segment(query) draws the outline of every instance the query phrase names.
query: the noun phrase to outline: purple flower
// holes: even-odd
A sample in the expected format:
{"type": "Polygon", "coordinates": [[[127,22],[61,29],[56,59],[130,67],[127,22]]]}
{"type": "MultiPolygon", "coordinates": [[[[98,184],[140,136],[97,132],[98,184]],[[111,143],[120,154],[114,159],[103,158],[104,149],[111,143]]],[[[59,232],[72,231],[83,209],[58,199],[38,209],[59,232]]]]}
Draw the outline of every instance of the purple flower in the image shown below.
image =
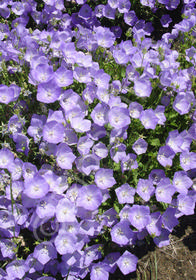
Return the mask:
{"type": "Polygon", "coordinates": [[[95,155],[97,155],[100,159],[105,158],[106,158],[108,154],[108,150],[106,146],[106,145],[101,142],[97,143],[97,144],[93,146],[92,151],[95,155]]]}
{"type": "Polygon", "coordinates": [[[33,257],[37,259],[40,263],[44,265],[52,259],[58,258],[57,257],[57,253],[55,248],[52,244],[52,242],[43,242],[41,243],[35,247],[33,255],[33,257]]]}
{"type": "Polygon", "coordinates": [[[72,169],[72,165],[76,158],[76,156],[72,153],[72,149],[66,144],[64,143],[60,143],[62,144],[58,145],[56,155],[57,158],[56,159],[59,166],[63,169],[72,169]]]}
{"type": "Polygon", "coordinates": [[[140,116],[139,118],[143,125],[146,129],[155,129],[157,124],[158,124],[159,120],[155,114],[155,113],[152,109],[148,109],[143,111],[142,111],[140,116]]]}
{"type": "Polygon", "coordinates": [[[172,208],[171,207],[167,208],[165,212],[164,212],[162,216],[162,220],[164,227],[165,228],[171,232],[175,226],[179,224],[178,220],[175,216],[176,212],[176,208],[172,208]]]}
{"type": "Polygon", "coordinates": [[[96,141],[106,136],[107,135],[106,130],[105,128],[94,123],[93,123],[91,127],[91,130],[87,132],[87,135],[92,139],[95,141],[96,141]]]}
{"type": "Polygon", "coordinates": [[[105,48],[109,48],[114,44],[115,38],[114,34],[109,30],[109,28],[98,26],[100,27],[96,27],[94,28],[95,30],[95,37],[99,46],[101,46],[105,48]]]}
{"type": "Polygon", "coordinates": [[[33,179],[33,178],[37,172],[37,170],[36,166],[28,162],[25,162],[23,165],[22,170],[23,168],[23,176],[26,182],[28,180],[33,179]]]}
{"type": "Polygon", "coordinates": [[[93,103],[93,102],[96,97],[96,93],[97,89],[96,85],[93,82],[88,84],[87,85],[85,89],[82,94],[82,96],[83,100],[88,102],[89,104],[93,103]]]}
{"type": "Polygon", "coordinates": [[[53,102],[57,101],[61,94],[61,88],[57,86],[56,82],[55,83],[54,79],[53,79],[46,83],[41,83],[38,85],[37,94],[37,100],[44,103],[55,103],[53,102]]]}
{"type": "Polygon", "coordinates": [[[130,185],[126,183],[126,184],[121,185],[119,188],[115,189],[116,194],[119,202],[120,204],[129,203],[131,204],[135,202],[134,201],[135,190],[132,186],[131,188],[130,185]]]}
{"type": "Polygon", "coordinates": [[[160,181],[166,177],[164,171],[161,169],[154,169],[150,172],[149,176],[149,180],[150,179],[152,180],[154,185],[157,185],[160,181]]]}
{"type": "Polygon", "coordinates": [[[72,84],[73,82],[73,72],[71,70],[67,70],[65,67],[62,67],[58,68],[54,75],[56,83],[59,87],[66,87],[72,84]]]}
{"type": "Polygon", "coordinates": [[[159,120],[158,119],[158,124],[163,125],[165,124],[166,118],[164,114],[165,108],[165,106],[160,106],[162,105],[158,106],[157,106],[154,112],[156,116],[159,120]]]}
{"type": "Polygon", "coordinates": [[[119,163],[122,159],[126,157],[126,146],[124,144],[121,144],[113,146],[110,150],[110,155],[113,160],[117,163],[119,163]]]}
{"type": "Polygon", "coordinates": [[[77,149],[81,155],[84,155],[89,153],[90,152],[90,148],[93,146],[94,142],[95,141],[91,140],[88,136],[83,136],[82,138],[81,136],[77,144],[77,149]]]}
{"type": "Polygon", "coordinates": [[[95,8],[94,12],[96,16],[96,17],[100,18],[103,17],[103,13],[105,8],[105,5],[99,4],[101,5],[97,5],[95,8]]]}
{"type": "Polygon", "coordinates": [[[21,133],[16,133],[13,135],[13,139],[16,144],[16,148],[17,152],[21,152],[25,154],[27,157],[29,150],[29,141],[28,137],[24,135],[21,133]]]}
{"type": "MultiPolygon", "coordinates": [[[[13,181],[12,184],[12,196],[16,201],[16,199],[23,190],[24,184],[22,181],[13,181]]],[[[6,189],[6,197],[11,200],[12,199],[11,196],[11,190],[10,186],[7,186],[6,189]]]]}
{"type": "Polygon", "coordinates": [[[194,214],[195,202],[192,197],[190,197],[187,195],[179,194],[177,198],[177,206],[178,210],[184,214],[185,215],[192,215],[194,214]]]}
{"type": "Polygon", "coordinates": [[[126,12],[128,13],[124,13],[124,19],[125,23],[129,25],[130,26],[134,26],[134,24],[135,24],[137,20],[137,15],[136,17],[135,11],[131,10],[131,11],[126,12]]]}
{"type": "Polygon", "coordinates": [[[169,178],[163,178],[158,184],[155,193],[157,201],[163,202],[166,203],[171,203],[173,194],[174,194],[176,190],[172,184],[170,182],[169,178]]]}
{"type": "Polygon", "coordinates": [[[167,14],[166,14],[162,16],[160,20],[161,23],[163,27],[167,28],[168,26],[169,28],[169,25],[172,21],[171,17],[167,14]]]}
{"type": "Polygon", "coordinates": [[[140,0],[140,1],[142,5],[147,6],[151,8],[154,8],[155,4],[155,0],[140,0]]]}
{"type": "Polygon", "coordinates": [[[180,135],[178,131],[179,130],[172,130],[174,131],[170,131],[167,139],[166,140],[166,145],[170,147],[175,153],[181,152],[182,151],[181,148],[183,142],[183,138],[180,135]]]}
{"type": "Polygon", "coordinates": [[[77,67],[74,69],[73,76],[78,82],[83,83],[87,83],[91,82],[91,76],[90,72],[87,68],[81,67],[77,67]]]}
{"type": "Polygon", "coordinates": [[[104,279],[108,280],[109,276],[110,267],[107,264],[99,262],[100,263],[93,264],[91,270],[90,275],[90,279],[93,280],[100,280],[104,279]]]}
{"type": "Polygon", "coordinates": [[[137,257],[126,250],[120,258],[118,259],[117,264],[119,268],[124,275],[126,275],[132,272],[136,271],[138,259],[137,257]]]}
{"type": "Polygon", "coordinates": [[[145,153],[147,149],[148,144],[144,139],[140,138],[133,144],[132,148],[135,152],[138,156],[139,155],[145,153]]]}
{"type": "Polygon", "coordinates": [[[120,129],[130,124],[131,122],[129,115],[129,113],[128,109],[124,108],[116,107],[112,107],[109,111],[108,115],[109,121],[109,122],[114,128],[119,129],[120,129]]]}
{"type": "Polygon", "coordinates": [[[42,219],[46,217],[53,217],[55,213],[57,202],[55,201],[55,197],[56,198],[54,194],[50,195],[50,192],[48,196],[47,194],[46,197],[42,199],[40,199],[37,203],[36,212],[39,217],[40,218],[42,219]]]}
{"type": "Polygon", "coordinates": [[[16,114],[12,116],[9,120],[8,124],[8,128],[9,132],[13,134],[17,133],[21,133],[22,131],[22,127],[24,126],[25,122],[21,119],[16,115],[16,114]]]}
{"type": "Polygon", "coordinates": [[[28,270],[29,268],[26,264],[24,260],[15,260],[13,261],[6,266],[6,271],[8,275],[9,280],[10,279],[22,279],[25,274],[28,270]]]}
{"type": "Polygon", "coordinates": [[[88,186],[83,186],[83,187],[79,189],[79,191],[77,199],[77,205],[78,207],[82,207],[88,210],[93,211],[97,209],[101,204],[102,202],[103,196],[100,190],[97,186],[93,185],[86,185],[88,186]]]}
{"type": "Polygon", "coordinates": [[[182,168],[186,171],[188,171],[188,170],[196,168],[196,153],[192,152],[182,152],[180,155],[180,164],[182,168]]]}
{"type": "Polygon", "coordinates": [[[77,168],[79,171],[85,173],[87,175],[88,175],[93,171],[95,171],[99,169],[100,167],[100,158],[94,154],[88,154],[82,157],[78,157],[75,161],[77,168]]]}
{"type": "MultiPolygon", "coordinates": [[[[112,25],[111,30],[114,34],[116,38],[121,38],[122,32],[122,28],[119,26],[113,26],[112,25]]],[[[111,13],[108,15],[111,17],[116,16],[114,14],[114,10],[111,10],[111,13]]]]}
{"type": "Polygon", "coordinates": [[[119,0],[108,0],[108,3],[111,8],[116,9],[117,8],[119,4],[119,0]]]}
{"type": "Polygon", "coordinates": [[[76,132],[83,133],[89,131],[91,128],[91,121],[86,119],[84,119],[81,117],[75,117],[71,119],[71,126],[76,132]]]}
{"type": "Polygon", "coordinates": [[[181,115],[187,114],[190,110],[191,109],[191,105],[192,99],[190,102],[189,98],[190,100],[188,93],[181,92],[179,93],[178,93],[173,103],[173,109],[179,113],[181,115]]]}
{"type": "Polygon", "coordinates": [[[140,116],[142,111],[143,111],[143,109],[142,105],[136,102],[131,102],[129,106],[129,113],[132,118],[137,118],[138,120],[140,116]]]}
{"type": "Polygon", "coordinates": [[[8,211],[6,210],[1,210],[0,215],[0,228],[7,229],[15,226],[15,223],[13,215],[8,211]]]}
{"type": "Polygon", "coordinates": [[[32,69],[30,73],[30,82],[34,84],[42,83],[46,83],[50,81],[53,77],[53,67],[48,65],[49,64],[38,64],[35,69],[32,69]]]}
{"type": "Polygon", "coordinates": [[[34,138],[35,143],[39,142],[42,136],[43,128],[43,127],[46,122],[46,117],[45,115],[41,115],[33,114],[32,118],[31,119],[31,124],[28,128],[27,132],[30,136],[34,138]]]}
{"type": "Polygon", "coordinates": [[[57,252],[61,255],[68,254],[66,253],[71,253],[71,254],[76,250],[76,246],[77,238],[73,235],[69,233],[65,233],[61,232],[63,233],[59,233],[55,239],[54,242],[57,252]]]}
{"type": "Polygon", "coordinates": [[[36,199],[42,198],[48,193],[49,189],[49,186],[45,179],[39,175],[37,173],[33,178],[26,181],[25,182],[24,187],[25,185],[24,194],[26,194],[29,198],[36,199]]]}
{"type": "Polygon", "coordinates": [[[130,227],[129,228],[130,223],[126,221],[122,221],[113,226],[110,233],[112,238],[112,241],[120,245],[120,246],[124,245],[128,245],[130,241],[130,240],[133,236],[133,232],[130,227]]]}
{"type": "Polygon", "coordinates": [[[155,212],[151,214],[151,223],[146,226],[146,228],[150,235],[160,236],[159,235],[161,234],[162,228],[162,217],[160,212],[155,212]]]}
{"type": "Polygon", "coordinates": [[[110,267],[110,271],[108,272],[113,273],[114,273],[117,267],[116,261],[119,259],[120,255],[120,253],[118,252],[112,252],[114,253],[110,253],[104,258],[103,262],[105,263],[110,267]]]}
{"type": "Polygon", "coordinates": [[[138,168],[137,157],[135,154],[129,153],[131,154],[129,154],[121,159],[121,168],[122,172],[126,171],[127,170],[136,169],[138,168]]]}
{"type": "Polygon", "coordinates": [[[126,53],[124,49],[118,49],[113,51],[113,56],[117,64],[126,64],[128,63],[130,58],[129,57],[126,53]]]}
{"type": "Polygon", "coordinates": [[[88,4],[84,4],[79,11],[78,16],[86,20],[90,18],[92,15],[92,10],[89,6],[88,4]]]}
{"type": "Polygon", "coordinates": [[[14,161],[14,157],[13,153],[9,150],[5,148],[4,148],[0,150],[0,168],[8,168],[14,161]]]}
{"type": "Polygon", "coordinates": [[[14,90],[5,85],[0,85],[0,103],[8,104],[9,103],[13,101],[14,101],[15,97],[14,99],[14,90]]]}
{"type": "Polygon", "coordinates": [[[133,205],[130,210],[129,212],[129,216],[128,218],[132,225],[140,231],[146,227],[147,225],[151,223],[151,220],[150,211],[149,207],[145,206],[137,205],[133,205]]]}
{"type": "Polygon", "coordinates": [[[156,245],[160,248],[164,246],[166,246],[170,244],[170,240],[169,237],[170,231],[169,231],[166,229],[162,228],[161,234],[160,235],[155,237],[153,240],[156,245]]]}
{"type": "Polygon", "coordinates": [[[183,171],[179,171],[174,173],[173,184],[178,192],[181,194],[186,195],[188,193],[188,189],[192,186],[193,182],[187,175],[187,173],[183,171]]]}
{"type": "Polygon", "coordinates": [[[137,187],[137,192],[142,198],[143,199],[146,201],[149,201],[152,195],[154,194],[155,190],[154,186],[153,185],[153,181],[149,179],[139,179],[137,187]]]}
{"type": "Polygon", "coordinates": [[[57,144],[61,142],[63,142],[64,136],[64,127],[62,123],[59,123],[55,121],[50,121],[45,124],[43,130],[43,139],[48,142],[50,143],[57,144]]]}
{"type": "Polygon", "coordinates": [[[44,266],[35,258],[34,259],[33,254],[32,254],[28,255],[28,256],[25,262],[26,262],[26,265],[30,268],[28,272],[30,273],[39,272],[37,271],[42,271],[44,266]]]}
{"type": "Polygon", "coordinates": [[[131,208],[129,205],[130,204],[126,204],[121,210],[119,213],[120,221],[125,221],[129,223],[130,224],[128,217],[129,217],[129,212],[131,208]]]}
{"type": "Polygon", "coordinates": [[[95,177],[95,182],[97,186],[101,189],[105,189],[110,188],[115,184],[116,184],[116,181],[113,176],[113,171],[114,170],[101,168],[96,172],[95,177]]]}
{"type": "Polygon", "coordinates": [[[103,69],[101,69],[97,71],[94,76],[94,82],[97,86],[99,88],[108,89],[109,87],[110,75],[104,72],[103,69]]]}
{"type": "Polygon", "coordinates": [[[93,110],[91,114],[91,118],[93,119],[94,123],[95,123],[100,126],[104,126],[108,121],[107,117],[108,107],[103,105],[104,104],[98,103],[93,110]]]}
{"type": "Polygon", "coordinates": [[[175,154],[173,150],[168,146],[167,145],[165,146],[160,147],[157,157],[158,162],[163,166],[165,167],[168,166],[172,166],[172,159],[174,158],[175,154]]]}
{"type": "Polygon", "coordinates": [[[137,96],[142,97],[149,97],[151,93],[152,89],[151,83],[150,81],[143,78],[140,78],[134,82],[134,90],[137,96]]]}
{"type": "Polygon", "coordinates": [[[181,150],[185,152],[188,152],[190,150],[190,146],[192,142],[192,138],[190,134],[185,130],[181,132],[179,136],[180,140],[182,136],[182,144],[180,146],[181,150]]]}
{"type": "Polygon", "coordinates": [[[76,209],[74,205],[69,199],[65,198],[59,200],[58,204],[56,208],[56,215],[58,222],[62,222],[60,223],[67,222],[72,222],[76,221],[76,216],[75,218],[76,210],[76,209]]]}
{"type": "Polygon", "coordinates": [[[13,259],[15,255],[14,249],[15,250],[17,246],[10,240],[1,238],[0,243],[0,247],[3,258],[8,258],[13,259]]]}
{"type": "Polygon", "coordinates": [[[131,7],[131,2],[128,0],[120,0],[118,5],[118,9],[120,13],[125,13],[129,12],[129,10],[131,7]]]}

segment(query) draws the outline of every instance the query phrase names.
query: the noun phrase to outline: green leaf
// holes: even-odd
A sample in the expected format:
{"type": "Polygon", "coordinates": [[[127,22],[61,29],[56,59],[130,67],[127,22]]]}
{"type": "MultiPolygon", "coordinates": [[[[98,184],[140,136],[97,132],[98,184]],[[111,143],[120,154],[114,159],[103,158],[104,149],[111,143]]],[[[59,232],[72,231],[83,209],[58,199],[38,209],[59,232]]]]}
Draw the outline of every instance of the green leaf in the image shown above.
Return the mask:
{"type": "Polygon", "coordinates": [[[157,138],[153,139],[152,139],[150,143],[152,146],[160,146],[160,140],[157,138]]]}

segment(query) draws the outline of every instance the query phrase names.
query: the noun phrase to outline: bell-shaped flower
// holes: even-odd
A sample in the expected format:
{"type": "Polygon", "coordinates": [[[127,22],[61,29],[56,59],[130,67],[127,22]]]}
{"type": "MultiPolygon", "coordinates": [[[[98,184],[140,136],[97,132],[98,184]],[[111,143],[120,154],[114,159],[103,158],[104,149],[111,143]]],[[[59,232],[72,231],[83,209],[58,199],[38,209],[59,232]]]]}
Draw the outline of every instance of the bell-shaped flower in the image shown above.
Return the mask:
{"type": "Polygon", "coordinates": [[[79,189],[77,200],[77,205],[78,207],[82,207],[88,210],[93,211],[97,209],[101,205],[103,197],[101,190],[96,186],[94,185],[86,185],[88,186],[83,186],[83,187],[79,189]]]}
{"type": "Polygon", "coordinates": [[[55,103],[53,102],[57,101],[61,94],[61,89],[56,83],[54,80],[54,78],[46,83],[41,83],[38,85],[37,94],[37,100],[44,103],[55,103]]]}
{"type": "Polygon", "coordinates": [[[109,110],[108,117],[110,125],[117,129],[120,129],[130,124],[131,122],[128,109],[119,107],[113,107],[109,110]]]}
{"type": "Polygon", "coordinates": [[[122,185],[116,189],[115,190],[118,200],[120,204],[129,203],[131,204],[135,202],[134,201],[135,189],[128,184],[126,183],[122,185]]]}
{"type": "Polygon", "coordinates": [[[33,177],[33,178],[27,181],[25,181],[24,188],[25,186],[24,193],[24,194],[28,196],[29,198],[36,199],[42,198],[47,194],[49,190],[49,186],[45,179],[41,176],[37,174],[33,177]]]}
{"type": "Polygon", "coordinates": [[[112,187],[115,183],[116,185],[116,181],[113,176],[113,170],[109,169],[101,168],[95,173],[95,182],[97,186],[101,189],[106,189],[112,187]]]}
{"type": "Polygon", "coordinates": [[[137,155],[139,155],[145,153],[147,149],[148,145],[148,144],[144,139],[140,138],[136,141],[135,141],[132,147],[132,148],[137,155]]]}
{"type": "Polygon", "coordinates": [[[168,166],[172,166],[172,161],[175,155],[174,151],[168,146],[167,145],[165,146],[160,147],[157,157],[158,162],[163,166],[165,167],[168,166]]]}
{"type": "Polygon", "coordinates": [[[0,168],[8,168],[10,164],[12,164],[14,160],[14,155],[11,151],[6,148],[4,148],[0,150],[0,168]]]}
{"type": "Polygon", "coordinates": [[[130,227],[130,223],[126,221],[121,221],[112,227],[110,234],[111,234],[112,241],[120,245],[120,246],[127,245],[129,244],[130,240],[133,236],[134,233],[133,232],[130,227]]]}
{"type": "Polygon", "coordinates": [[[153,185],[153,181],[149,179],[142,179],[140,178],[137,185],[137,192],[142,199],[146,201],[149,201],[152,195],[154,194],[155,190],[154,186],[153,185]]]}
{"type": "Polygon", "coordinates": [[[29,270],[29,267],[26,265],[25,260],[19,259],[21,260],[15,260],[10,263],[6,266],[6,271],[8,275],[8,278],[11,279],[22,279],[27,271],[29,270]]]}
{"type": "Polygon", "coordinates": [[[60,255],[64,255],[65,254],[70,253],[72,254],[76,249],[76,244],[77,240],[76,236],[73,235],[69,233],[64,232],[62,232],[58,234],[54,241],[55,246],[57,251],[60,255]]]}
{"type": "Polygon", "coordinates": [[[58,204],[56,208],[56,215],[58,222],[62,222],[60,223],[67,222],[72,222],[76,221],[76,216],[75,218],[76,210],[75,206],[68,198],[64,198],[60,200],[59,200],[58,204]]]}
{"type": "Polygon", "coordinates": [[[64,133],[64,127],[62,123],[59,123],[55,121],[50,121],[45,124],[43,130],[43,139],[48,142],[50,143],[57,144],[63,141],[64,133]]]}
{"type": "Polygon", "coordinates": [[[44,265],[52,259],[58,258],[57,257],[57,252],[55,248],[52,243],[53,242],[43,242],[41,243],[35,247],[33,255],[34,259],[35,258],[43,265],[44,265]]]}
{"type": "Polygon", "coordinates": [[[175,215],[176,213],[176,208],[169,207],[169,209],[168,207],[164,213],[163,212],[162,218],[162,222],[164,226],[164,228],[165,228],[171,232],[175,226],[179,224],[179,222],[175,215]]]}
{"type": "Polygon", "coordinates": [[[188,170],[196,168],[196,153],[192,152],[182,152],[180,155],[180,164],[182,168],[186,171],[188,171],[188,170]]]}
{"type": "Polygon", "coordinates": [[[143,111],[142,111],[140,116],[139,118],[141,122],[146,129],[155,129],[157,124],[158,124],[159,120],[155,114],[155,113],[152,109],[148,109],[143,111]]]}
{"type": "Polygon", "coordinates": [[[147,230],[150,235],[160,236],[159,235],[161,234],[162,226],[162,217],[160,212],[153,212],[155,213],[151,213],[151,221],[146,227],[147,230]]]}
{"type": "Polygon", "coordinates": [[[174,173],[173,184],[178,192],[181,194],[186,195],[188,193],[188,189],[193,185],[193,181],[188,177],[186,172],[182,171],[178,171],[174,173]]]}
{"type": "Polygon", "coordinates": [[[175,188],[170,182],[169,178],[164,178],[159,182],[155,191],[155,194],[157,201],[167,203],[171,203],[173,194],[174,194],[176,190],[175,188]]]}
{"type": "Polygon", "coordinates": [[[133,205],[130,210],[129,213],[129,220],[132,225],[140,231],[146,227],[147,225],[151,223],[151,220],[150,211],[149,207],[140,205],[133,205]]]}
{"type": "Polygon", "coordinates": [[[57,158],[56,159],[59,166],[63,169],[72,169],[72,165],[76,157],[73,153],[71,148],[66,144],[64,143],[60,143],[62,144],[58,145],[56,155],[57,158]]]}
{"type": "Polygon", "coordinates": [[[126,275],[132,272],[136,271],[138,259],[135,255],[131,254],[130,252],[126,250],[121,257],[117,260],[117,264],[119,268],[124,275],[126,275]]]}

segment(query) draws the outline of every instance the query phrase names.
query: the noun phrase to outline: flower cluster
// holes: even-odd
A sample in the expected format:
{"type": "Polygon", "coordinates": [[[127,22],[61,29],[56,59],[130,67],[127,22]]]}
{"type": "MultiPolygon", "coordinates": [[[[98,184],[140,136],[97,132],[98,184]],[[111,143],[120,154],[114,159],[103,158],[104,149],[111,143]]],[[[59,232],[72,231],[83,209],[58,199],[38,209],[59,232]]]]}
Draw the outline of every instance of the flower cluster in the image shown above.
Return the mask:
{"type": "Polygon", "coordinates": [[[194,180],[196,168],[195,140],[196,136],[195,92],[196,58],[196,48],[189,44],[189,40],[195,41],[196,9],[194,0],[184,0],[181,12],[183,19],[174,25],[171,12],[179,7],[181,1],[153,0],[140,0],[140,9],[148,9],[152,12],[161,11],[160,25],[166,30],[160,40],[154,41],[153,36],[154,27],[151,22],[140,19],[130,0],[108,0],[106,4],[97,4],[93,1],[78,0],[74,1],[52,0],[36,1],[32,0],[22,1],[3,0],[0,4],[0,14],[2,18],[0,22],[0,65],[1,69],[0,100],[1,131],[0,170],[0,259],[4,264],[0,271],[0,279],[64,279],[71,280],[84,279],[89,272],[91,280],[107,279],[119,268],[124,275],[136,271],[138,258],[134,253],[134,248],[140,241],[149,238],[159,247],[169,245],[169,236],[181,216],[194,214],[196,199],[196,188],[194,180]],[[185,44],[184,49],[175,48],[175,41],[185,44]],[[105,21],[110,23],[111,28],[104,25],[105,21]],[[111,26],[111,21],[117,22],[117,26],[111,26]],[[118,22],[123,22],[121,29],[118,22]]]}

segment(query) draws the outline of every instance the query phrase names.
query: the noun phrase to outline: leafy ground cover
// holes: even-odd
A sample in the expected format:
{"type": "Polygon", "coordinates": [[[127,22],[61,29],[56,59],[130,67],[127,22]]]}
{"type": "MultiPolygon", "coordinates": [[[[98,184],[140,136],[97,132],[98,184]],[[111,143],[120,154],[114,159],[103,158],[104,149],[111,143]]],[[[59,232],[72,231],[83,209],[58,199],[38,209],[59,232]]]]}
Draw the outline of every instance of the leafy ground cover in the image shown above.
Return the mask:
{"type": "Polygon", "coordinates": [[[71,1],[53,0],[39,1],[30,0],[26,1],[0,1],[0,68],[0,119],[1,123],[0,178],[0,279],[64,279],[69,280],[86,279],[194,279],[195,267],[195,217],[196,187],[195,183],[196,165],[196,102],[195,98],[196,82],[196,9],[194,0],[145,0],[71,1]]]}

